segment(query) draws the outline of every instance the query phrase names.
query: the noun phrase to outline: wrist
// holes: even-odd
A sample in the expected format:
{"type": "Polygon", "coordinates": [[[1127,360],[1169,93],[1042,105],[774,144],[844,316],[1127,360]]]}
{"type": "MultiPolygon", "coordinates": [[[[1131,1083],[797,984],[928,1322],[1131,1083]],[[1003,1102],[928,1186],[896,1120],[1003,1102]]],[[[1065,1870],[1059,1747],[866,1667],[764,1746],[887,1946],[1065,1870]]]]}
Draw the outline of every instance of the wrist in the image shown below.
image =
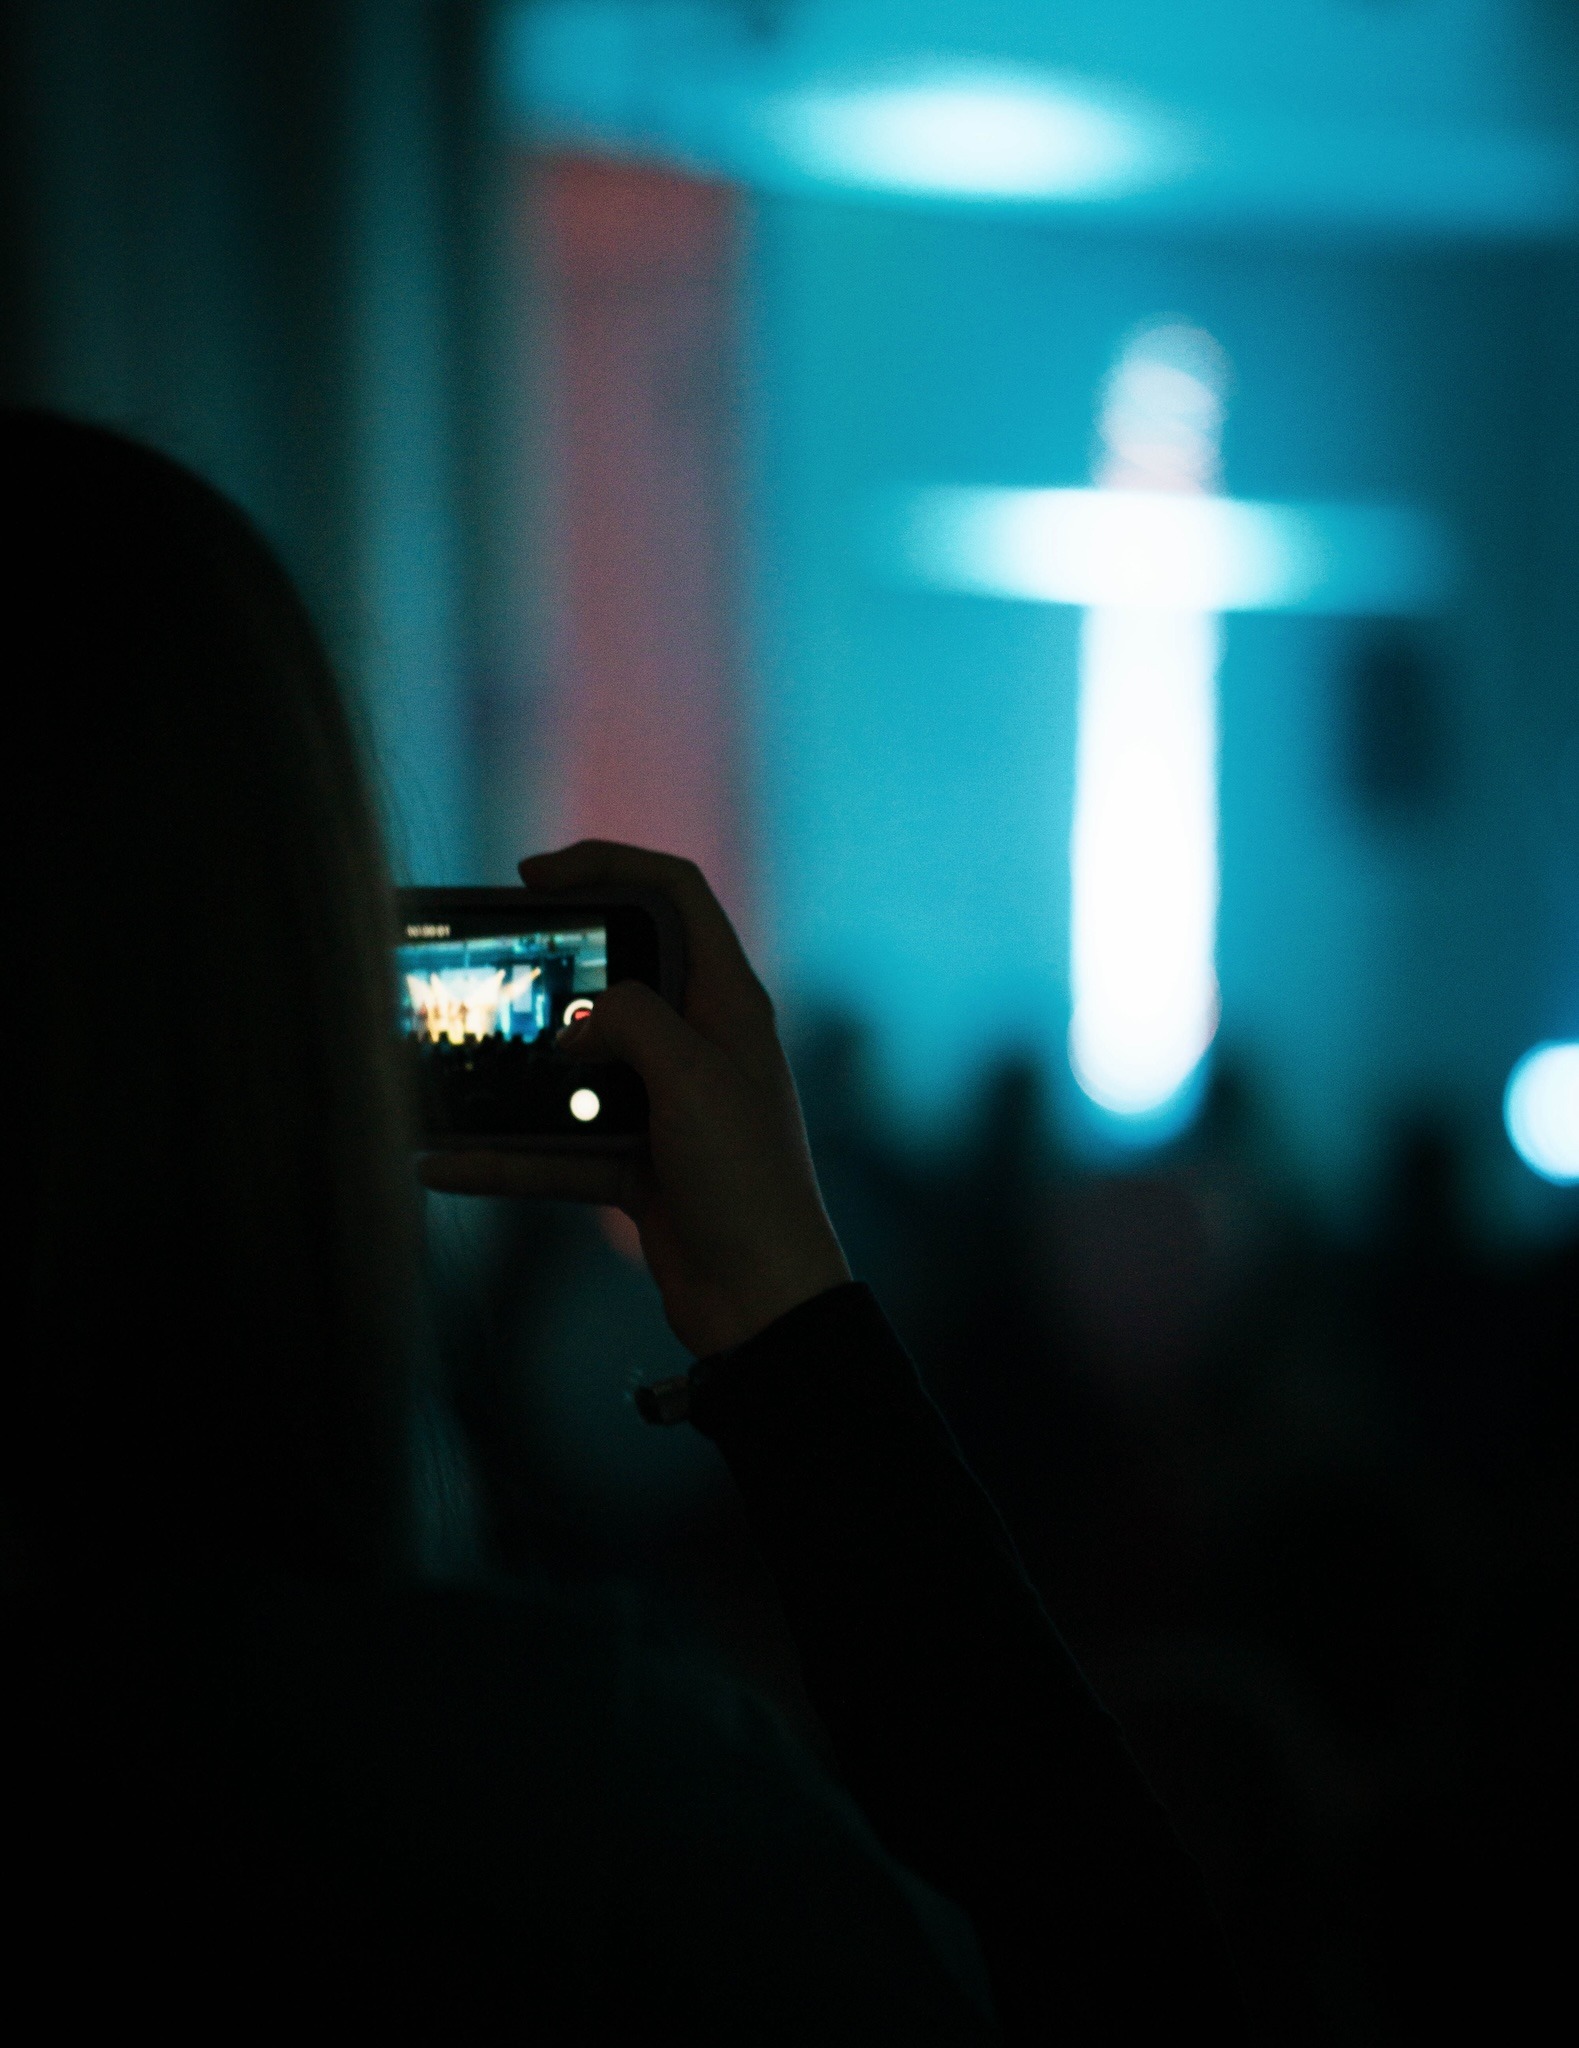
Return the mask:
{"type": "Polygon", "coordinates": [[[786,1313],[832,1288],[847,1284],[853,1276],[840,1246],[830,1227],[824,1240],[763,1264],[720,1302],[709,1333],[708,1351],[729,1350],[755,1336],[786,1313]]]}

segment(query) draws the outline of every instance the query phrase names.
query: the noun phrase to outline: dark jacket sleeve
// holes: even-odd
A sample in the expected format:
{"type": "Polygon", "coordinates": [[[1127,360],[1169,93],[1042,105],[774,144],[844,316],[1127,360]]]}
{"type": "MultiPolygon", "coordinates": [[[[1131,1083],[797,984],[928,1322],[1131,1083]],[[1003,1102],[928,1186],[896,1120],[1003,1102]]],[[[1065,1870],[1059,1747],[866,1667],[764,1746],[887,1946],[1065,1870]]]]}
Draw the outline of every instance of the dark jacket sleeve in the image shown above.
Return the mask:
{"type": "Polygon", "coordinates": [[[717,1442],[733,1473],[799,1647],[808,1691],[829,1731],[845,1780],[888,1848],[968,1913],[979,1935],[1005,2040],[1083,2043],[1243,2039],[1243,2004],[1200,1877],[1041,1605],[996,1510],[972,1474],[869,1290],[853,1283],[808,1301],[735,1350],[699,1363],[685,1390],[690,1419],[717,1442]]]}

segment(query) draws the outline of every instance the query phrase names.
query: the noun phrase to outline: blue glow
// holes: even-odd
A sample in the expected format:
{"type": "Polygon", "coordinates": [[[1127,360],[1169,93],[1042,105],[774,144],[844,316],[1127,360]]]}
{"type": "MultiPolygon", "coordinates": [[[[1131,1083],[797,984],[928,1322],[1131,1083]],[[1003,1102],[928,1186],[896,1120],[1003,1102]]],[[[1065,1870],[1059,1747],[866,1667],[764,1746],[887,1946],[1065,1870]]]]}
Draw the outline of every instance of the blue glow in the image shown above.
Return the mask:
{"type": "Polygon", "coordinates": [[[1579,1040],[1540,1044],[1524,1055],[1512,1070],[1504,1096],[1504,1120],[1509,1139],[1521,1159],[1539,1176],[1558,1185],[1579,1184],[1579,1040]]]}
{"type": "Polygon", "coordinates": [[[1001,69],[953,67],[939,75],[842,89],[810,89],[770,98],[757,114],[757,129],[785,161],[816,180],[865,189],[993,200],[1112,195],[1142,187],[1170,174],[1177,153],[1163,124],[1073,83],[1001,69]]]}
{"type": "Polygon", "coordinates": [[[909,492],[898,507],[898,548],[904,572],[933,587],[998,597],[1083,606],[1386,615],[1429,613],[1439,608],[1449,583],[1448,553],[1433,521],[1409,507],[1256,503],[1174,490],[940,488],[909,492]]]}

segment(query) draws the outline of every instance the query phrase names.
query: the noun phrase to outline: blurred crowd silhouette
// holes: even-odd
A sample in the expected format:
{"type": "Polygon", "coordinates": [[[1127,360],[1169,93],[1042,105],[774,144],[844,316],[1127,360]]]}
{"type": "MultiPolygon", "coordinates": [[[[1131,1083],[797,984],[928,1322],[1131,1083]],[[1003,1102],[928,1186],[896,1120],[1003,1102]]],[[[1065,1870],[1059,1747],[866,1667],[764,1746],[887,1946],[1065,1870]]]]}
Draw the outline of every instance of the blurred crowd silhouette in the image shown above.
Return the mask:
{"type": "MultiPolygon", "coordinates": [[[[1209,1876],[1244,1981],[1258,2039],[1289,2043],[1387,2042],[1533,2026],[1560,1970],[1565,1726],[1563,1662],[1574,1577],[1574,1378],[1579,1239],[1516,1255],[1487,1251],[1467,1225],[1449,1132],[1421,1120],[1396,1130],[1379,1218],[1364,1241],[1338,1236],[1299,1198],[1250,1081],[1224,1058],[1193,1130],[1131,1171],[1096,1173],[1060,1154],[1033,1067],[1009,1061],[983,1078],[967,1137],[923,1154],[882,1128],[859,1031],[830,1019],[803,1042],[797,1066],[820,1177],[855,1271],[875,1286],[971,1462],[994,1495],[1046,1600],[1209,1876]]],[[[684,1367],[623,1220],[558,1208],[476,1207],[429,1203],[437,1349],[460,1459],[440,1460],[453,1556],[510,1573],[539,1566],[633,1583],[664,1627],[763,1691],[824,1754],[783,1623],[719,1460],[693,1432],[645,1430],[629,1399],[632,1384],[684,1367]]]]}

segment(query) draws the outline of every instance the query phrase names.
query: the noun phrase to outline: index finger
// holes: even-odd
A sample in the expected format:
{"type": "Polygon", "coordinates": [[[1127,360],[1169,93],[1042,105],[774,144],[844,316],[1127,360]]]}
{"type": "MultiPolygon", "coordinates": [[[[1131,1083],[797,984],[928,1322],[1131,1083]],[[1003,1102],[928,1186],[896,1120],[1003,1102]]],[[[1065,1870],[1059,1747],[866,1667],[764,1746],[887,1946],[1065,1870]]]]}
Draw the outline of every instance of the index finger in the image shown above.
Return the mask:
{"type": "Polygon", "coordinates": [[[740,941],[700,868],[690,860],[616,842],[583,839],[565,848],[523,859],[517,866],[523,885],[534,890],[628,886],[662,889],[680,914],[688,953],[686,1016],[701,1027],[721,1012],[729,1019],[771,1017],[771,1005],[740,941]]]}

